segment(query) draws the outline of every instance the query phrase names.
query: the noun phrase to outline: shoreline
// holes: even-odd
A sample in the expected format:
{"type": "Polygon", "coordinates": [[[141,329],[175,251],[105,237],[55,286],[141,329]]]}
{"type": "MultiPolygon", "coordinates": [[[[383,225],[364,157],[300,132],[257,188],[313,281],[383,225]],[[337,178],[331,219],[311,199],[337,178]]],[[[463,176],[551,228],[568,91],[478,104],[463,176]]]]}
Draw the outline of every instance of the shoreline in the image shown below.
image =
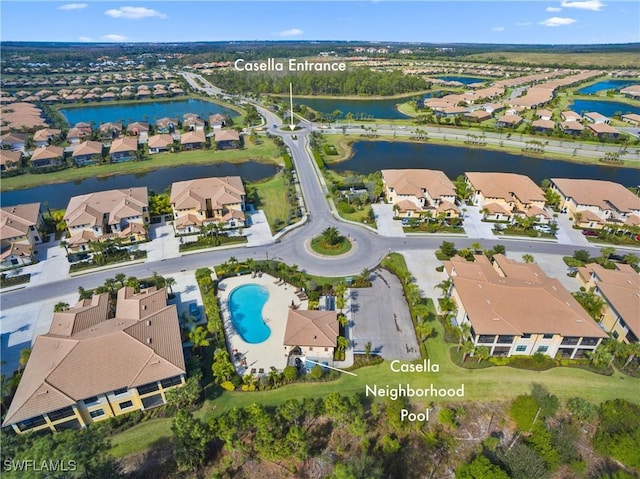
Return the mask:
{"type": "MultiPolygon", "coordinates": [[[[414,92],[404,93],[388,96],[375,95],[369,96],[348,95],[344,96],[326,95],[293,95],[294,100],[297,98],[306,99],[311,98],[333,100],[360,100],[364,101],[379,100],[386,100],[408,98],[426,94],[438,90],[426,89],[414,92]]],[[[268,94],[268,96],[279,98],[289,98],[289,94],[268,94]]]]}

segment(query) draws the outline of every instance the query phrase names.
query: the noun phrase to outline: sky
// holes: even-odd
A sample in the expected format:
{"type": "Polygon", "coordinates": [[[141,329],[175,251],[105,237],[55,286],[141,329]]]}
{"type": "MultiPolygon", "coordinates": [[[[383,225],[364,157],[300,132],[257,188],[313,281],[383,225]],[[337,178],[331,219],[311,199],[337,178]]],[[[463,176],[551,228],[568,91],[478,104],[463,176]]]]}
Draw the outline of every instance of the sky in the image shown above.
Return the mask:
{"type": "Polygon", "coordinates": [[[6,41],[113,42],[175,42],[263,40],[323,40],[454,43],[569,44],[628,43],[640,41],[640,5],[639,1],[575,0],[534,1],[502,0],[498,1],[424,0],[420,1],[376,0],[367,2],[346,0],[324,1],[299,0],[281,1],[158,0],[153,2],[126,0],[122,2],[83,0],[69,2],[18,0],[1,0],[0,5],[0,40],[6,41]]]}

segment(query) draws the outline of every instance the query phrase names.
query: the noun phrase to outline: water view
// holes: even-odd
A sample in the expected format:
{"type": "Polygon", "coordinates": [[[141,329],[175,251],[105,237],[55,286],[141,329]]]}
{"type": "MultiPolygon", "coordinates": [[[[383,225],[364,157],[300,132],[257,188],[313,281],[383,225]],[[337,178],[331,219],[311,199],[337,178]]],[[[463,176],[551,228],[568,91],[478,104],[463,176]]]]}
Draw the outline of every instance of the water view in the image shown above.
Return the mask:
{"type": "Polygon", "coordinates": [[[444,76],[438,76],[437,78],[444,81],[451,82],[453,81],[461,83],[465,85],[469,85],[475,83],[485,82],[490,81],[483,78],[475,77],[463,76],[447,75],[444,76]]]}
{"type": "Polygon", "coordinates": [[[609,79],[607,80],[601,81],[588,86],[576,91],[576,93],[581,94],[594,94],[600,91],[609,90],[619,90],[623,88],[640,82],[640,79],[609,79]]]}
{"type": "Polygon", "coordinates": [[[206,120],[209,115],[218,113],[229,116],[237,116],[238,112],[214,103],[192,98],[184,100],[123,104],[104,104],[64,109],[59,110],[69,124],[73,125],[79,122],[92,122],[96,125],[107,122],[119,122],[130,123],[136,121],[146,121],[151,122],[164,117],[177,117],[181,119],[184,113],[196,113],[206,120]]]}
{"type": "Polygon", "coordinates": [[[412,97],[408,97],[388,99],[372,100],[373,99],[361,100],[335,99],[329,98],[294,98],[295,104],[303,104],[312,109],[326,115],[331,115],[334,111],[338,110],[342,113],[339,118],[345,118],[347,113],[352,113],[355,119],[369,119],[373,118],[388,119],[403,119],[408,117],[397,110],[396,105],[407,102],[412,97]]]}
{"type": "Polygon", "coordinates": [[[2,192],[2,206],[8,206],[39,201],[47,201],[51,209],[65,209],[69,200],[73,196],[105,190],[145,186],[157,193],[161,193],[175,182],[201,178],[221,176],[240,176],[246,181],[253,182],[273,176],[279,170],[276,165],[251,161],[242,163],[220,163],[212,165],[189,165],[160,169],[144,173],[92,178],[80,181],[47,185],[21,190],[2,192]]]}
{"type": "Polygon", "coordinates": [[[636,169],[573,163],[564,161],[540,159],[519,155],[512,155],[502,152],[429,144],[361,141],[353,144],[354,154],[350,160],[333,165],[331,169],[340,172],[352,171],[363,174],[368,174],[381,169],[424,168],[442,170],[451,180],[467,171],[479,171],[483,172],[502,171],[522,174],[528,176],[538,184],[545,178],[560,177],[597,179],[613,181],[628,186],[637,186],[640,176],[640,172],[636,169]]]}
{"type": "Polygon", "coordinates": [[[621,112],[622,114],[631,113],[640,114],[640,107],[620,102],[603,101],[593,100],[575,100],[573,104],[569,106],[570,109],[578,113],[585,112],[597,112],[609,117],[611,117],[617,112],[621,112]]]}

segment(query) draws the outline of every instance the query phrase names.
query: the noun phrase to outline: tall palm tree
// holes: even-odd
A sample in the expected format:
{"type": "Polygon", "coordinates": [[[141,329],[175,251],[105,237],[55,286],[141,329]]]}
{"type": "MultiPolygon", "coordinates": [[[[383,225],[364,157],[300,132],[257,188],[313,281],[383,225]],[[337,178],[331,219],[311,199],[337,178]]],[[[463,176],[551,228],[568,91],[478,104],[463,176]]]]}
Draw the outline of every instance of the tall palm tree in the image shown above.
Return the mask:
{"type": "Polygon", "coordinates": [[[207,337],[207,330],[201,326],[198,326],[189,332],[188,338],[192,343],[194,351],[198,351],[199,352],[202,347],[206,347],[210,345],[209,339],[207,337]]]}
{"type": "Polygon", "coordinates": [[[119,282],[120,282],[122,288],[123,287],[125,286],[126,275],[123,273],[117,273],[115,276],[115,280],[119,282]]]}
{"type": "Polygon", "coordinates": [[[171,277],[165,277],[165,286],[169,288],[171,296],[173,293],[172,286],[176,284],[176,282],[175,278],[171,277]]]}
{"type": "Polygon", "coordinates": [[[342,238],[337,228],[333,226],[330,226],[323,230],[321,234],[323,239],[327,244],[332,246],[336,245],[342,241],[342,238]]]}
{"type": "Polygon", "coordinates": [[[534,263],[535,261],[533,255],[529,254],[524,254],[522,255],[522,259],[525,263],[529,264],[530,263],[534,263]]]}
{"type": "Polygon", "coordinates": [[[338,336],[337,339],[337,348],[339,351],[343,351],[350,346],[350,341],[346,338],[342,336],[338,336]]]}
{"type": "Polygon", "coordinates": [[[474,356],[477,357],[479,363],[483,360],[485,360],[489,358],[490,354],[490,349],[486,346],[478,346],[475,350],[474,356]]]}
{"type": "Polygon", "coordinates": [[[444,297],[448,296],[450,289],[452,285],[452,281],[449,277],[436,285],[436,287],[442,290],[442,296],[444,297]]]}
{"type": "Polygon", "coordinates": [[[65,311],[69,309],[69,304],[65,302],[58,302],[54,307],[53,309],[54,313],[61,312],[65,311]]]}
{"type": "Polygon", "coordinates": [[[475,346],[473,342],[469,341],[465,341],[462,345],[462,349],[463,355],[462,362],[464,363],[469,355],[473,353],[475,349],[475,346]]]}

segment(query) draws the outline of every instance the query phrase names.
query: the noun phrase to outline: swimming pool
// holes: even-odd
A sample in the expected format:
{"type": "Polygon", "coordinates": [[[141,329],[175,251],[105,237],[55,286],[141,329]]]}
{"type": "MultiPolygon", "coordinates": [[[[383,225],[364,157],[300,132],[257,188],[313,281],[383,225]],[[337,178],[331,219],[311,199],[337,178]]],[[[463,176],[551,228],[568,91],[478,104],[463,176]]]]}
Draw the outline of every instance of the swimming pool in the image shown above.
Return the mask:
{"type": "Polygon", "coordinates": [[[233,326],[245,342],[252,344],[261,343],[268,339],[271,333],[270,329],[265,323],[262,313],[263,307],[269,297],[269,293],[265,287],[255,284],[240,285],[232,291],[228,298],[228,306],[233,326]]]}

